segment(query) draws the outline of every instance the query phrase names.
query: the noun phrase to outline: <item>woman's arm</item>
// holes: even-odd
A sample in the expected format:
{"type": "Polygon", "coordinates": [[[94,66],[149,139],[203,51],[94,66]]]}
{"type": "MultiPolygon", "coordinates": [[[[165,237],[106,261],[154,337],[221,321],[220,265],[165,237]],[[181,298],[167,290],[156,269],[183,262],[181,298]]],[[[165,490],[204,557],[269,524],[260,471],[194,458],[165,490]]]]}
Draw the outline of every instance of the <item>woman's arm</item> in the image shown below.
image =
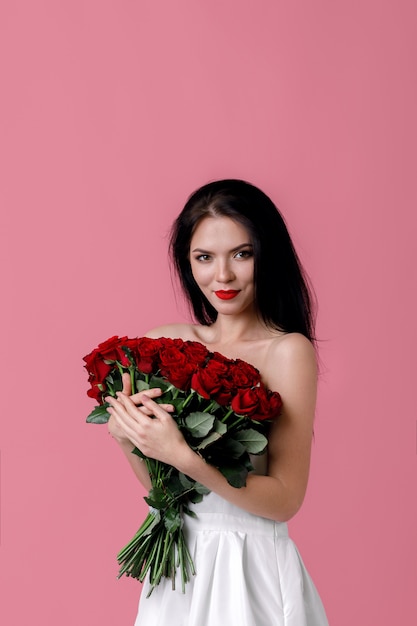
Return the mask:
{"type": "Polygon", "coordinates": [[[115,436],[114,436],[126,458],[134,473],[138,479],[148,492],[151,488],[151,483],[148,471],[146,465],[140,457],[133,453],[134,446],[130,440],[126,439],[119,439],[115,436]]]}
{"type": "Polygon", "coordinates": [[[218,470],[208,464],[188,446],[170,415],[152,400],[143,395],[141,407],[137,407],[127,395],[121,393],[118,401],[110,400],[113,408],[110,410],[123,434],[146,455],[168,463],[232,503],[252,513],[279,521],[287,521],[297,512],[303,501],[308,479],[316,393],[317,369],[314,349],[308,340],[297,334],[290,334],[272,342],[267,358],[264,379],[269,388],[280,392],[283,402],[283,412],[271,429],[268,449],[269,463],[268,476],[248,475],[246,487],[240,489],[232,487],[218,470]],[[150,419],[149,414],[153,415],[158,419],[150,419]]]}

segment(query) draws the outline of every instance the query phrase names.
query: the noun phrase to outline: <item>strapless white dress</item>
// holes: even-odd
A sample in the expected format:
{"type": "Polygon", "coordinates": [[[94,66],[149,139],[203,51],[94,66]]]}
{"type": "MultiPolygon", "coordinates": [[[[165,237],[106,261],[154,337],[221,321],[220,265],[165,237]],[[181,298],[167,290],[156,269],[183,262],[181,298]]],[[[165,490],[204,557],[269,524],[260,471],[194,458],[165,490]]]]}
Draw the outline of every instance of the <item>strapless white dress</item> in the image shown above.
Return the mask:
{"type": "MultiPolygon", "coordinates": [[[[185,594],[181,589],[180,576],[173,591],[171,580],[165,579],[156,587],[148,599],[149,584],[146,579],[143,587],[135,626],[237,626],[328,626],[326,615],[318,593],[303,563],[295,545],[288,535],[287,524],[272,521],[249,513],[231,504],[213,493],[209,493],[200,504],[192,505],[197,517],[184,516],[184,528],[187,541],[197,572],[187,584],[185,594]]],[[[262,460],[258,458],[256,472],[263,473],[262,460]]]]}

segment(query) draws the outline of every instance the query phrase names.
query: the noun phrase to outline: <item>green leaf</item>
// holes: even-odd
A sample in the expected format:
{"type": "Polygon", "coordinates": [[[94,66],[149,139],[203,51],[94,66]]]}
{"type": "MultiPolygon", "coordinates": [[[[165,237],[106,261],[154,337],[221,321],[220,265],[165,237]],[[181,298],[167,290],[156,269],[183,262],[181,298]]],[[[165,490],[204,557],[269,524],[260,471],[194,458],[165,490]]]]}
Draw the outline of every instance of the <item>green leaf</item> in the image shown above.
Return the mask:
{"type": "Polygon", "coordinates": [[[235,439],[227,439],[224,443],[224,449],[223,454],[224,452],[226,458],[238,459],[247,451],[244,445],[235,439]]]}
{"type": "Polygon", "coordinates": [[[89,415],[86,419],[87,423],[104,424],[108,422],[110,415],[107,411],[107,402],[105,405],[99,406],[94,409],[89,415]]]}
{"type": "Polygon", "coordinates": [[[172,404],[174,407],[176,413],[178,414],[181,412],[183,403],[184,403],[184,399],[182,398],[173,399],[170,395],[171,394],[162,394],[164,395],[159,398],[155,399],[155,401],[159,403],[172,404]]]}
{"type": "Polygon", "coordinates": [[[209,413],[199,412],[193,412],[186,417],[185,421],[187,428],[192,436],[198,438],[205,437],[210,431],[213,427],[215,417],[209,413]]]}
{"type": "Polygon", "coordinates": [[[148,496],[144,498],[148,505],[156,509],[163,509],[167,506],[167,502],[165,493],[162,489],[157,487],[153,487],[149,492],[148,496]]]}
{"type": "Polygon", "coordinates": [[[113,370],[113,371],[109,373],[105,380],[108,388],[112,395],[116,395],[114,394],[118,391],[122,391],[123,385],[121,374],[117,370],[113,370]]]}
{"type": "Polygon", "coordinates": [[[210,493],[210,489],[209,489],[200,483],[196,482],[195,481],[194,487],[195,491],[199,494],[204,495],[208,495],[206,494],[210,493]]]}
{"type": "MultiPolygon", "coordinates": [[[[183,513],[188,515],[193,518],[197,518],[197,514],[186,506],[187,505],[183,505],[183,513]]],[[[190,501],[193,502],[195,501],[190,498],[190,501]]],[[[201,495],[200,502],[202,498],[202,496],[201,495]]]]}
{"type": "Polygon", "coordinates": [[[195,481],[189,479],[186,475],[181,472],[179,474],[179,479],[183,488],[186,490],[191,489],[195,483],[195,481]]]}
{"type": "Polygon", "coordinates": [[[220,434],[220,435],[224,435],[227,431],[227,425],[224,423],[216,419],[214,426],[214,431],[220,434]]]}
{"type": "Polygon", "coordinates": [[[136,454],[141,460],[146,459],[146,456],[135,446],[132,451],[132,454],[136,454]]]}
{"type": "Polygon", "coordinates": [[[182,520],[181,515],[179,510],[172,508],[170,508],[165,511],[163,519],[164,519],[164,523],[165,527],[168,531],[172,533],[178,529],[182,526],[182,520]]]}
{"type": "Polygon", "coordinates": [[[263,453],[266,448],[267,444],[267,438],[263,434],[259,432],[254,429],[246,429],[237,432],[233,435],[235,439],[241,443],[245,448],[248,453],[253,454],[259,454],[263,453]]]}
{"type": "Polygon", "coordinates": [[[205,448],[221,438],[220,434],[216,432],[212,432],[209,436],[202,440],[200,443],[196,448],[197,450],[201,450],[205,448]]]}
{"type": "Polygon", "coordinates": [[[227,431],[227,426],[223,423],[216,419],[214,426],[214,430],[208,436],[200,442],[196,449],[198,450],[203,449],[210,445],[221,438],[227,431]]]}
{"type": "Polygon", "coordinates": [[[139,392],[147,390],[150,388],[148,382],[147,384],[144,380],[138,379],[140,380],[136,380],[136,385],[138,393],[139,392]]]}
{"type": "Polygon", "coordinates": [[[130,362],[133,366],[135,363],[135,361],[133,353],[131,349],[127,346],[122,346],[122,350],[124,351],[130,362]]]}
{"type": "MultiPolygon", "coordinates": [[[[189,501],[195,504],[196,504],[202,501],[205,494],[200,494],[194,491],[189,495],[189,501]]],[[[196,517],[198,516],[196,515],[195,515],[196,517]]],[[[191,511],[190,514],[192,513],[191,511]]]]}
{"type": "Polygon", "coordinates": [[[233,466],[223,466],[218,468],[221,473],[225,476],[227,480],[230,485],[236,488],[240,488],[246,485],[246,480],[248,473],[246,465],[242,464],[237,464],[233,466]]]}
{"type": "Polygon", "coordinates": [[[145,459],[146,458],[144,454],[136,447],[134,447],[133,451],[132,449],[132,454],[134,454],[141,458],[141,459],[145,459]]]}
{"type": "Polygon", "coordinates": [[[164,479],[164,486],[167,491],[174,496],[178,496],[190,487],[184,487],[181,480],[179,474],[175,473],[168,478],[164,479]]]}
{"type": "Polygon", "coordinates": [[[170,383],[165,379],[161,377],[153,376],[151,376],[149,383],[149,387],[152,388],[161,388],[162,391],[166,391],[170,386],[170,383]]]}

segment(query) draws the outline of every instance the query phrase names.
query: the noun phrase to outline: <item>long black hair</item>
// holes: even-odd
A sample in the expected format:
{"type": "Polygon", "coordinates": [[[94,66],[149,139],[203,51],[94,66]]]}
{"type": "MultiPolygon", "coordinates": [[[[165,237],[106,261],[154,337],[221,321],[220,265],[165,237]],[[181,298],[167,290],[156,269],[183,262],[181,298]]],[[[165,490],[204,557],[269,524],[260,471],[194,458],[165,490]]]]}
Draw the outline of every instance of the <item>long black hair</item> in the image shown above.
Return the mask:
{"type": "Polygon", "coordinates": [[[203,294],[193,278],[189,256],[191,239],[197,225],[203,217],[218,216],[228,217],[242,225],[249,232],[254,252],[254,276],[256,304],[259,315],[268,326],[286,332],[298,332],[306,336],[310,341],[314,341],[314,321],[313,298],[309,282],[296,253],[283,218],[271,199],[257,187],[242,180],[234,179],[226,179],[209,183],[195,191],[188,199],[183,209],[173,225],[170,243],[170,251],[173,263],[197,321],[204,325],[209,325],[217,319],[217,312],[203,294]]]}

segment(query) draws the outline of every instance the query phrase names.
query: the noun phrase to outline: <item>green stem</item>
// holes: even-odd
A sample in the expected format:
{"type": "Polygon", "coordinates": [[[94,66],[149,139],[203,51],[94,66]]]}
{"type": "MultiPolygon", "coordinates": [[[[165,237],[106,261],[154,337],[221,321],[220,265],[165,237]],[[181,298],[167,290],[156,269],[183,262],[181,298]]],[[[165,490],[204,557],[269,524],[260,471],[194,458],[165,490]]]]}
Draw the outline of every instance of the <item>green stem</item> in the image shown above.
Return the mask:
{"type": "Polygon", "coordinates": [[[225,414],[221,420],[222,423],[226,422],[226,421],[231,414],[233,414],[233,410],[232,409],[228,409],[230,410],[225,414]]]}
{"type": "Polygon", "coordinates": [[[215,405],[216,403],[217,402],[213,401],[205,408],[204,408],[203,412],[205,412],[210,413],[210,412],[215,405]]]}
{"type": "Polygon", "coordinates": [[[230,432],[233,428],[241,423],[245,420],[245,418],[241,416],[239,418],[229,426],[228,427],[228,433],[230,433],[230,432]]]}
{"type": "Polygon", "coordinates": [[[195,394],[195,393],[192,389],[191,391],[187,397],[185,399],[182,406],[182,412],[187,405],[188,405],[195,394]]]}

